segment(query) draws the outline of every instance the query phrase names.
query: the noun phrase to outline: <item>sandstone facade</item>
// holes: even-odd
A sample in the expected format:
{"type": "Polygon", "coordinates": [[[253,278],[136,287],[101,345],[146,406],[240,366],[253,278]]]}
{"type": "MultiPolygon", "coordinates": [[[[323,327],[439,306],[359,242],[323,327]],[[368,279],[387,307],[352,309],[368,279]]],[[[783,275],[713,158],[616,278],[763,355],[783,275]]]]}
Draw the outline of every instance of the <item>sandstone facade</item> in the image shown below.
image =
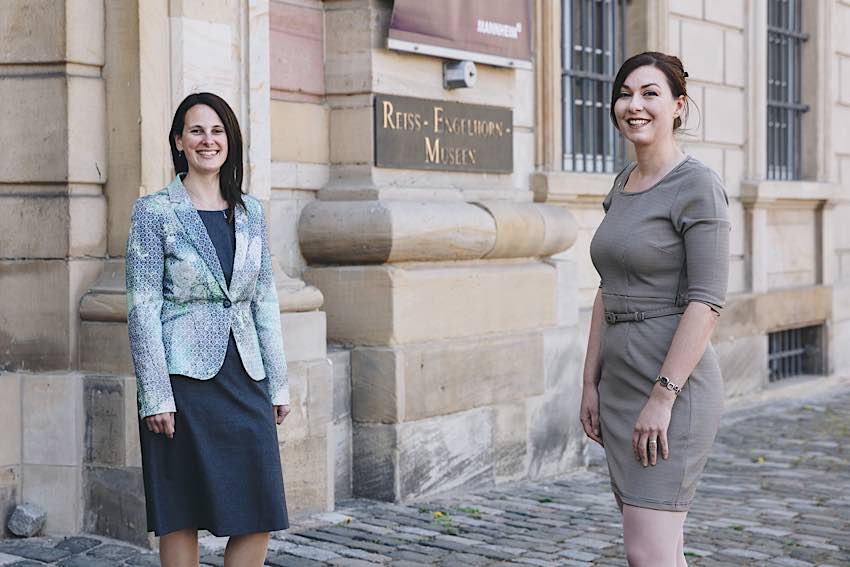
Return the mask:
{"type": "MultiPolygon", "coordinates": [[[[614,175],[567,172],[561,166],[561,1],[533,0],[535,56],[532,70],[479,65],[475,88],[444,90],[441,59],[386,49],[392,0],[125,0],[7,0],[0,5],[0,144],[0,391],[0,529],[16,503],[32,501],[48,511],[48,533],[94,532],[146,544],[133,372],[127,342],[123,259],[130,211],[135,198],[161,189],[173,176],[166,139],[174,106],[191,91],[212,90],[227,99],[240,118],[246,147],[246,190],[265,202],[271,233],[292,391],[292,413],[279,432],[288,500],[294,512],[331,510],[337,500],[355,495],[400,501],[451,488],[549,476],[581,464],[585,440],[577,418],[589,308],[598,283],[587,249],[614,175]],[[511,108],[513,115],[513,172],[500,174],[378,168],[374,164],[373,98],[376,93],[511,108]]],[[[843,135],[850,125],[850,44],[846,33],[850,4],[845,0],[805,3],[806,114],[803,137],[804,181],[766,181],[766,0],[635,0],[629,3],[628,50],[665,50],[682,56],[696,106],[680,143],[722,175],[730,197],[733,224],[729,305],[715,336],[730,396],[759,390],[767,385],[768,332],[808,325],[825,325],[828,372],[850,372],[850,146],[843,135]]]]}

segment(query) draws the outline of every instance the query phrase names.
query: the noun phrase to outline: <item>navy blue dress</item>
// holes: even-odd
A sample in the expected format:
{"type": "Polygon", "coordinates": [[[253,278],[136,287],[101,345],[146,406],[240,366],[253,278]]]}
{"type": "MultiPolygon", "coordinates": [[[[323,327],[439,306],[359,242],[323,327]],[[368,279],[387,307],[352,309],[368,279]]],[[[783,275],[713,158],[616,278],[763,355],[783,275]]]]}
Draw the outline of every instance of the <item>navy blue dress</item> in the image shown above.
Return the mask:
{"type": "MultiPolygon", "coordinates": [[[[158,536],[184,529],[205,529],[217,536],[228,536],[281,530],[289,527],[273,408],[267,388],[267,380],[255,381],[245,371],[232,333],[223,365],[214,378],[203,381],[179,375],[170,375],[176,406],[174,437],[169,440],[164,435],[151,433],[141,419],[140,433],[147,514],[147,528],[158,536]]],[[[216,249],[228,286],[232,276],[235,247],[234,225],[227,222],[224,211],[198,211],[216,249]]]]}

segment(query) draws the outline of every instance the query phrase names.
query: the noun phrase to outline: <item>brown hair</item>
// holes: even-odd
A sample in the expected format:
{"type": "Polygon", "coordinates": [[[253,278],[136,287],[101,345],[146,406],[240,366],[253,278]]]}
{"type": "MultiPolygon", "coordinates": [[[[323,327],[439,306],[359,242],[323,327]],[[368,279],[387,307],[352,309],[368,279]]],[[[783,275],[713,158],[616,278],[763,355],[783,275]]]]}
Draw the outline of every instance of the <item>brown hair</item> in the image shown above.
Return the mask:
{"type": "Polygon", "coordinates": [[[675,130],[681,127],[687,118],[689,109],[686,81],[687,75],[683,68],[683,64],[678,57],[658,52],[644,52],[635,55],[626,60],[619,69],[612,86],[610,106],[610,118],[616,128],[619,129],[614,110],[615,103],[619,96],[622,87],[626,79],[635,69],[645,66],[653,66],[659,69],[665,76],[674,98],[685,96],[685,104],[682,114],[674,119],[673,128],[675,130]]]}

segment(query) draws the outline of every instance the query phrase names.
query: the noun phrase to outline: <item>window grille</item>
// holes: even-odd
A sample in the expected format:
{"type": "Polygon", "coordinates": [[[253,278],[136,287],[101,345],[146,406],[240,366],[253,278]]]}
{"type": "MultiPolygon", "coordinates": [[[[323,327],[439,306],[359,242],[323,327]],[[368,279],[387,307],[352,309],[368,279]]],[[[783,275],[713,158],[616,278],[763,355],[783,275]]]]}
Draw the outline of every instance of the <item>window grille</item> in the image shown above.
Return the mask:
{"type": "Polygon", "coordinates": [[[768,337],[769,345],[768,361],[769,369],[769,381],[773,382],[798,375],[818,375],[824,373],[825,364],[823,343],[824,329],[823,325],[792,329],[769,333],[768,337]]]}
{"type": "Polygon", "coordinates": [[[808,111],[809,107],[801,102],[801,57],[802,45],[809,37],[802,30],[802,0],[768,0],[768,28],[767,143],[767,177],[772,180],[800,179],[801,145],[801,124],[802,114],[808,111]]]}
{"type": "Polygon", "coordinates": [[[581,172],[612,172],[623,166],[625,152],[624,141],[609,120],[611,90],[616,71],[623,60],[625,37],[624,25],[626,0],[562,0],[562,39],[563,147],[563,169],[581,172]]]}

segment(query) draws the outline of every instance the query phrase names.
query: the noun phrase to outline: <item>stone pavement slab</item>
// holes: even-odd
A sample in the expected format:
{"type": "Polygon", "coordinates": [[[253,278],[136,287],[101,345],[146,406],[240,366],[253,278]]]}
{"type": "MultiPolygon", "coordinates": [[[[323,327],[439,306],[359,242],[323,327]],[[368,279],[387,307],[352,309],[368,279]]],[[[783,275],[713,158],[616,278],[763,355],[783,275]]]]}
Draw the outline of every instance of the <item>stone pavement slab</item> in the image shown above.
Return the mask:
{"type": "MultiPolygon", "coordinates": [[[[826,396],[786,399],[767,396],[757,405],[737,405],[725,416],[686,526],[686,553],[689,565],[702,567],[750,565],[801,567],[820,565],[850,566],[850,381],[845,381],[826,396]]],[[[619,513],[615,507],[605,469],[598,465],[548,481],[530,481],[447,494],[406,505],[359,500],[343,503],[335,513],[313,516],[290,530],[273,534],[267,564],[271,567],[367,566],[386,565],[409,567],[428,565],[449,566],[624,566],[619,513]]],[[[67,567],[158,566],[156,553],[91,535],[73,538],[0,539],[0,566],[26,567],[52,565],[67,567]]],[[[223,538],[203,538],[202,566],[223,565],[223,538]]]]}

